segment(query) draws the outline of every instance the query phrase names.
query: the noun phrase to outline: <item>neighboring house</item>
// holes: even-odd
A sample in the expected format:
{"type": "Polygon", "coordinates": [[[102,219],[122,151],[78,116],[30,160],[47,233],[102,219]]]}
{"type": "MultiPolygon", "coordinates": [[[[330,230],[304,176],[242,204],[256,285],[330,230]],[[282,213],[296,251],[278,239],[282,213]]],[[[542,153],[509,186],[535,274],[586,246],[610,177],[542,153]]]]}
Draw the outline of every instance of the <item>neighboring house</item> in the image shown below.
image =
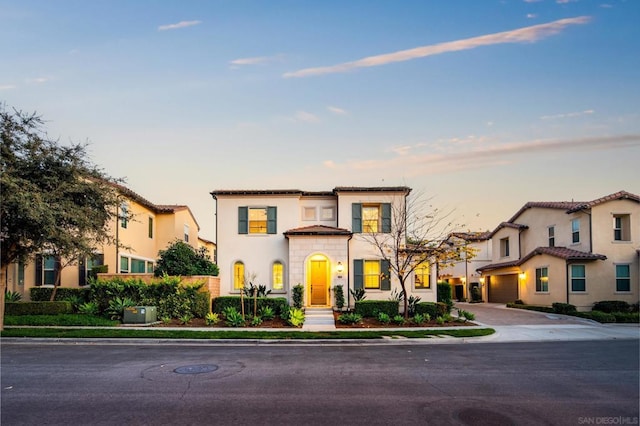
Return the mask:
{"type": "Polygon", "coordinates": [[[457,247],[465,247],[468,249],[461,251],[461,260],[454,262],[453,265],[449,265],[439,268],[437,280],[447,282],[452,286],[452,295],[454,300],[471,299],[471,289],[475,287],[482,287],[480,274],[477,269],[492,262],[492,246],[490,237],[491,232],[486,231],[484,232],[454,232],[448,235],[447,239],[442,243],[457,247]],[[464,253],[471,253],[467,259],[464,253]]]}
{"type": "MultiPolygon", "coordinates": [[[[390,232],[392,211],[403,211],[410,187],[336,187],[332,191],[312,192],[297,190],[216,190],[211,193],[216,202],[217,258],[220,274],[221,295],[239,294],[241,289],[250,282],[255,285],[264,285],[275,295],[281,295],[291,300],[291,289],[298,284],[304,285],[305,306],[335,306],[333,287],[342,284],[347,303],[353,306],[350,290],[364,288],[367,300],[386,300],[401,289],[397,280],[388,273],[388,266],[374,246],[364,238],[372,229],[382,233],[390,232]]],[[[427,264],[412,278],[408,293],[420,296],[423,301],[436,301],[435,275],[427,264]]]]}
{"type": "MultiPolygon", "coordinates": [[[[120,185],[113,185],[123,199],[120,208],[119,217],[110,224],[110,231],[114,242],[97,247],[94,256],[74,262],[61,270],[61,287],[77,287],[87,285],[90,271],[95,266],[104,265],[109,274],[132,274],[153,273],[159,250],[166,249],[174,240],[184,240],[196,249],[202,244],[215,252],[215,244],[198,238],[199,226],[190,209],[182,205],[156,205],[127,188],[120,185]]],[[[8,273],[8,290],[21,293],[24,299],[28,299],[30,287],[53,286],[55,282],[55,277],[63,262],[45,253],[36,253],[29,262],[10,265],[8,273]]]]}
{"type": "Polygon", "coordinates": [[[640,196],[625,191],[621,191],[589,202],[528,202],[509,220],[500,224],[491,234],[493,259],[492,263],[478,268],[484,282],[484,297],[490,302],[512,302],[518,298],[527,304],[550,305],[555,302],[571,303],[581,310],[589,310],[596,301],[619,300],[637,304],[640,294],[640,196]]]}

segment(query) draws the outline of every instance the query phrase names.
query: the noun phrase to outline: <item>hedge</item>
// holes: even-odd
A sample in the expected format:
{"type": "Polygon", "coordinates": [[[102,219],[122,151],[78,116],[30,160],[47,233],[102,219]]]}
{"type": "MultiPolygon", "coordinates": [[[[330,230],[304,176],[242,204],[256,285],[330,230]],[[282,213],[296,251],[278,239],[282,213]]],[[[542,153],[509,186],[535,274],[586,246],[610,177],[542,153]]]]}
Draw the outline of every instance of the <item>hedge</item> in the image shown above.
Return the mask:
{"type": "Polygon", "coordinates": [[[519,309],[536,311],[548,313],[556,313],[554,309],[550,307],[547,306],[529,305],[512,303],[508,303],[505,305],[509,308],[514,308],[519,309]]]}
{"type": "MultiPolygon", "coordinates": [[[[81,298],[85,302],[89,300],[89,288],[76,288],[58,287],[55,299],[57,301],[62,301],[68,298],[81,298]]],[[[53,287],[34,287],[30,289],[30,301],[49,301],[53,290],[53,287]]]]}
{"type": "Polygon", "coordinates": [[[600,323],[616,323],[616,317],[612,314],[599,311],[591,311],[589,312],[577,312],[572,315],[582,318],[589,319],[596,321],[600,323]]]}
{"type": "Polygon", "coordinates": [[[640,313],[638,312],[612,312],[611,315],[613,315],[615,318],[616,323],[640,323],[640,313]]]}
{"type": "MultiPolygon", "coordinates": [[[[221,296],[213,299],[212,312],[220,314],[229,306],[234,307],[237,311],[241,312],[241,303],[240,296],[221,296]]],[[[265,306],[270,306],[274,311],[275,315],[281,315],[284,307],[288,307],[289,303],[285,297],[257,297],[257,307],[258,311],[265,306]]],[[[253,313],[254,302],[252,298],[244,297],[245,313],[253,313]]]]}
{"type": "Polygon", "coordinates": [[[425,314],[429,314],[430,318],[434,319],[440,316],[443,316],[450,312],[449,305],[443,302],[433,303],[435,302],[421,302],[416,305],[416,313],[425,314]]]}
{"type": "Polygon", "coordinates": [[[380,313],[385,313],[393,318],[395,316],[399,314],[399,301],[379,300],[362,300],[355,302],[355,307],[354,312],[364,317],[376,317],[380,313]]]}
{"type": "Polygon", "coordinates": [[[51,302],[47,301],[38,301],[34,302],[5,302],[5,315],[47,315],[68,314],[73,313],[73,308],[71,303],[66,301],[55,301],[51,302]]]}
{"type": "Polygon", "coordinates": [[[599,301],[594,304],[592,310],[604,312],[608,313],[619,312],[630,312],[630,306],[627,302],[623,301],[599,301]]]}
{"type": "Polygon", "coordinates": [[[558,302],[554,302],[553,304],[552,302],[552,308],[554,313],[568,315],[574,315],[577,311],[576,306],[575,306],[571,304],[558,302]]]}

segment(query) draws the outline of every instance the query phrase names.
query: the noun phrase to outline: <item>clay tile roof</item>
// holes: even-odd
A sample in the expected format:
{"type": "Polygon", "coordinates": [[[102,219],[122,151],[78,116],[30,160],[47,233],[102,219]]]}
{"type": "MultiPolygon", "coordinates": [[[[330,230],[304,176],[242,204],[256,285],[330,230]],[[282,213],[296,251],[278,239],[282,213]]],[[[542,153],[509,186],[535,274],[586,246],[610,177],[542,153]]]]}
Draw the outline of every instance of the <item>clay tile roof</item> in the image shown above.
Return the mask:
{"type": "Polygon", "coordinates": [[[333,235],[348,236],[352,235],[352,232],[346,229],[321,225],[311,225],[311,226],[296,228],[285,231],[283,235],[287,236],[318,235],[333,235]]]}
{"type": "Polygon", "coordinates": [[[528,202],[511,217],[507,222],[513,222],[526,210],[530,208],[544,208],[565,210],[569,210],[574,208],[585,204],[585,202],[563,201],[554,201],[550,202],[528,202]]]}
{"type": "Polygon", "coordinates": [[[402,192],[407,193],[411,192],[411,188],[405,186],[387,187],[349,187],[343,186],[345,187],[335,187],[333,191],[337,193],[338,192],[402,192]]]}
{"type": "Polygon", "coordinates": [[[507,228],[519,229],[520,230],[528,229],[527,225],[518,224],[510,222],[503,222],[497,226],[496,229],[489,233],[488,238],[492,238],[499,230],[506,227],[507,228]]]}
{"type": "Polygon", "coordinates": [[[509,267],[519,266],[521,265],[536,255],[544,254],[570,261],[587,261],[606,260],[606,256],[594,253],[580,251],[564,247],[538,247],[520,259],[507,262],[485,265],[477,269],[477,271],[486,271],[499,269],[509,267]]]}
{"type": "Polygon", "coordinates": [[[450,234],[451,237],[455,237],[467,241],[484,241],[489,239],[492,233],[489,231],[481,231],[477,232],[454,232],[450,234]]]}
{"type": "Polygon", "coordinates": [[[250,189],[246,190],[215,190],[210,193],[214,198],[218,196],[224,196],[245,195],[249,196],[262,195],[301,195],[303,191],[296,189],[267,189],[261,190],[250,189]]]}
{"type": "Polygon", "coordinates": [[[610,201],[622,199],[628,199],[640,203],[640,196],[630,193],[626,191],[618,191],[618,192],[605,196],[589,202],[581,203],[568,209],[567,213],[571,213],[580,210],[584,209],[588,209],[594,206],[610,201]]]}

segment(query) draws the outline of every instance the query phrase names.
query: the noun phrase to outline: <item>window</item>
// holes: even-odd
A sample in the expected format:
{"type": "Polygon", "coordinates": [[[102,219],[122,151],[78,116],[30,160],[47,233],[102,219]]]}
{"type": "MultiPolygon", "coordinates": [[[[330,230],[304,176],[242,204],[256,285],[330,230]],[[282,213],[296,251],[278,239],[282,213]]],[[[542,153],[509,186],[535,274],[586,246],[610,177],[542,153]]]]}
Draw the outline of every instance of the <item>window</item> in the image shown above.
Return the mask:
{"type": "Polygon", "coordinates": [[[503,257],[508,257],[510,254],[509,242],[509,238],[508,237],[506,238],[500,239],[500,256],[503,257]]]}
{"type": "Polygon", "coordinates": [[[122,203],[120,207],[120,221],[121,227],[126,229],[128,224],[129,212],[129,207],[127,203],[122,203]]]}
{"type": "Polygon", "coordinates": [[[370,260],[356,259],[354,262],[354,289],[371,289],[390,290],[389,262],[385,260],[370,260]]]}
{"type": "Polygon", "coordinates": [[[615,265],[616,281],[616,292],[630,292],[631,288],[630,269],[630,264],[619,264],[615,265]]]}
{"type": "Polygon", "coordinates": [[[55,285],[56,275],[60,267],[60,263],[58,259],[54,256],[48,255],[36,255],[36,286],[45,285],[55,285]]]}
{"type": "Polygon", "coordinates": [[[546,267],[536,268],[536,292],[548,292],[548,268],[546,267]]]}
{"type": "Polygon", "coordinates": [[[120,259],[120,273],[129,273],[129,258],[124,256],[121,256],[120,259]]]}
{"type": "Polygon", "coordinates": [[[149,238],[153,238],[153,219],[154,218],[150,217],[148,219],[148,236],[149,238]]]}
{"type": "Polygon", "coordinates": [[[284,270],[283,265],[280,261],[275,261],[272,266],[272,290],[284,290],[284,283],[283,279],[284,275],[284,270]]]}
{"type": "Polygon", "coordinates": [[[154,273],[154,263],[152,262],[147,262],[146,271],[148,273],[154,273]]]}
{"type": "Polygon", "coordinates": [[[391,232],[391,204],[387,203],[377,204],[370,204],[352,203],[352,231],[358,233],[363,233],[378,232],[387,233],[391,232]]]}
{"type": "Polygon", "coordinates": [[[18,272],[17,281],[18,285],[24,285],[25,277],[25,263],[21,261],[21,262],[18,263],[18,272]]]}
{"type": "Polygon", "coordinates": [[[548,226],[548,246],[551,247],[555,247],[555,228],[554,226],[550,226],[549,228],[548,226]]]}
{"type": "Polygon", "coordinates": [[[333,207],[321,207],[321,212],[320,219],[324,221],[334,220],[335,218],[335,208],[333,207]]]}
{"type": "Polygon", "coordinates": [[[423,263],[418,265],[414,271],[415,287],[417,289],[430,289],[430,272],[428,263],[423,263]]]}
{"type": "Polygon", "coordinates": [[[303,220],[308,221],[312,221],[316,220],[316,208],[314,207],[303,207],[303,213],[302,211],[303,216],[303,220]]]}
{"type": "Polygon", "coordinates": [[[91,272],[93,268],[104,264],[104,254],[96,254],[92,256],[85,259],[80,259],[79,264],[79,286],[89,285],[89,279],[91,272]]]}
{"type": "Polygon", "coordinates": [[[631,241],[630,230],[630,214],[621,214],[619,215],[614,215],[613,219],[614,237],[615,241],[631,241]]]}
{"type": "Polygon", "coordinates": [[[245,271],[244,264],[239,261],[234,263],[233,274],[233,290],[240,290],[244,288],[244,269],[245,271]]]}
{"type": "Polygon", "coordinates": [[[572,243],[579,243],[580,241],[580,223],[579,219],[574,219],[571,221],[572,235],[572,243]]]}
{"type": "Polygon", "coordinates": [[[184,232],[183,230],[184,236],[184,240],[185,242],[189,242],[189,227],[186,223],[184,226],[184,232]]]}
{"type": "Polygon", "coordinates": [[[238,207],[238,234],[277,234],[277,207],[271,206],[267,207],[238,207]]]}
{"type": "Polygon", "coordinates": [[[144,260],[136,259],[131,259],[131,264],[130,272],[133,273],[145,273],[146,271],[146,263],[144,260]]]}
{"type": "Polygon", "coordinates": [[[586,292],[586,276],[585,265],[571,265],[570,268],[571,292],[586,292]]]}

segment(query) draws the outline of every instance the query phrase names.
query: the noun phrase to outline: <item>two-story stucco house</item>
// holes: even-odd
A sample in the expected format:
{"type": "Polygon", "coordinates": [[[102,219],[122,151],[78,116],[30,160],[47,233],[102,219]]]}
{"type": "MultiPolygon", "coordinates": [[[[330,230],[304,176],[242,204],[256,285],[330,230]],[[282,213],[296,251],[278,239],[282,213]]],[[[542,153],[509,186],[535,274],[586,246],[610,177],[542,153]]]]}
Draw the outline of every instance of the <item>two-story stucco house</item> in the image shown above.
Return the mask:
{"type": "Polygon", "coordinates": [[[589,310],[596,301],[619,300],[637,304],[640,296],[640,196],[625,191],[621,191],[592,201],[582,202],[528,202],[509,220],[500,224],[491,234],[493,258],[492,263],[478,268],[484,285],[485,296],[489,302],[510,302],[519,299],[528,304],[549,305],[555,302],[570,303],[582,310],[589,310]]]}
{"type": "Polygon", "coordinates": [[[144,274],[153,273],[159,250],[165,249],[175,240],[185,241],[195,248],[205,246],[209,250],[215,250],[215,245],[211,242],[198,237],[199,226],[190,209],[184,205],[161,205],[155,204],[122,185],[113,185],[122,200],[119,214],[108,227],[113,243],[107,243],[97,247],[93,256],[89,258],[70,261],[63,259],[58,259],[46,253],[35,253],[28,262],[10,265],[8,273],[8,290],[21,293],[23,298],[28,300],[30,287],[53,286],[58,272],[60,272],[60,287],[77,287],[87,285],[89,273],[93,267],[105,264],[108,274],[144,274]],[[63,264],[68,265],[60,271],[63,264]]]}
{"type": "MultiPolygon", "coordinates": [[[[238,294],[245,284],[264,285],[275,295],[279,294],[291,299],[291,289],[298,284],[304,285],[304,302],[306,307],[326,307],[335,305],[333,287],[342,284],[347,303],[353,306],[350,290],[364,288],[368,300],[386,300],[401,289],[397,279],[388,272],[389,267],[376,248],[364,235],[391,232],[392,213],[402,211],[411,189],[407,187],[337,187],[330,191],[314,192],[295,190],[216,190],[210,193],[216,201],[217,261],[220,271],[220,295],[238,294]]],[[[436,291],[431,269],[427,265],[413,275],[408,293],[421,297],[421,301],[436,301],[436,291]]]]}

